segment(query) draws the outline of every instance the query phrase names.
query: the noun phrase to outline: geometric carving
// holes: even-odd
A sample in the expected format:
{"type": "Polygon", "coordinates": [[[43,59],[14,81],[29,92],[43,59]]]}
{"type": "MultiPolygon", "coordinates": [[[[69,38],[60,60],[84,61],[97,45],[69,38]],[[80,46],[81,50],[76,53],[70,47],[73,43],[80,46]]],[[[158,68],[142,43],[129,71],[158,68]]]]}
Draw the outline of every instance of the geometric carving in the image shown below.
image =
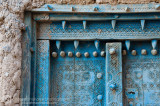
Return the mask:
{"type": "MultiPolygon", "coordinates": [[[[81,42],[81,44],[76,50],[74,47],[73,42],[63,42],[62,44],[62,48],[65,52],[69,51],[73,53],[73,57],[69,57],[67,56],[63,58],[60,56],[56,58],[51,58],[51,65],[52,63],[51,70],[51,79],[50,98],[53,99],[51,103],[56,103],[56,105],[70,105],[68,106],[77,105],[85,106],[88,105],[104,105],[105,103],[105,58],[100,56],[96,57],[95,58],[92,54],[87,58],[84,56],[79,57],[79,58],[75,56],[75,53],[79,52],[85,54],[83,53],[87,50],[88,53],[91,54],[95,51],[95,47],[93,42],[84,42],[86,43],[81,42]],[[99,73],[103,74],[102,78],[98,79],[97,76],[98,72],[99,73]],[[97,98],[98,95],[102,95],[103,98],[100,102],[97,98]]],[[[59,52],[62,50],[57,50],[53,45],[55,44],[51,42],[51,54],[54,50],[55,52],[59,52]]],[[[100,50],[97,50],[98,53],[100,53],[100,50]]]]}
{"type": "Polygon", "coordinates": [[[150,39],[155,37],[155,38],[159,37],[158,34],[159,32],[160,34],[160,24],[157,24],[158,21],[149,21],[149,19],[146,23],[144,30],[142,30],[139,21],[118,21],[115,29],[113,29],[111,23],[110,25],[110,21],[96,21],[92,22],[88,21],[87,24],[87,29],[84,30],[83,26],[81,21],[71,22],[72,21],[67,21],[67,23],[64,31],[61,25],[61,22],[56,22],[56,21],[52,23],[48,22],[43,23],[39,23],[38,34],[38,39],[74,39],[72,40],[79,39],[119,39],[144,39],[144,35],[145,35],[145,39],[150,39]]]}
{"type": "Polygon", "coordinates": [[[35,91],[36,102],[40,104],[47,104],[49,99],[48,96],[49,98],[49,85],[48,87],[49,83],[49,69],[50,65],[49,60],[50,55],[49,50],[49,40],[38,40],[37,43],[36,62],[36,88],[35,86],[36,91],[35,89],[36,93],[35,91]]]}
{"type": "Polygon", "coordinates": [[[111,106],[109,105],[118,106],[122,106],[123,104],[123,94],[122,90],[123,92],[122,77],[122,55],[121,51],[122,47],[121,43],[106,43],[106,84],[107,82],[106,89],[106,96],[107,100],[106,101],[106,105],[111,106]],[[114,54],[110,54],[110,52],[113,48],[115,51],[115,53],[114,54]]]}
{"type": "Polygon", "coordinates": [[[147,50],[145,51],[150,51],[152,48],[150,44],[150,42],[143,43],[141,42],[137,42],[135,45],[134,43],[132,47],[137,49],[137,51],[139,51],[136,56],[131,56],[133,55],[129,54],[123,57],[123,70],[125,73],[124,85],[125,95],[125,105],[134,104],[132,105],[149,106],[158,106],[160,105],[160,101],[159,101],[156,99],[160,97],[158,95],[160,94],[159,90],[160,90],[160,62],[159,56],[154,56],[150,53],[149,53],[146,55],[141,55],[141,48],[145,48],[147,50]]]}

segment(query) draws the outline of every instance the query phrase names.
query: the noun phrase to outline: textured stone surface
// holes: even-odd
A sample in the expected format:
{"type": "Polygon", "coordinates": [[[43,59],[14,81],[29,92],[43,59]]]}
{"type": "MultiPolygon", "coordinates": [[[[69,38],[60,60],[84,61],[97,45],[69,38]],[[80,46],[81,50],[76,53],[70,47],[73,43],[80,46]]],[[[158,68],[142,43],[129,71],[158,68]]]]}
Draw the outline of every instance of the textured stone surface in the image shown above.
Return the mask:
{"type": "Polygon", "coordinates": [[[138,4],[143,3],[148,3],[153,2],[160,3],[160,0],[96,0],[96,3],[102,4],[107,3],[114,4],[112,5],[119,4],[133,4],[140,3],[138,4]]]}
{"type": "Polygon", "coordinates": [[[24,10],[26,9],[30,9],[34,8],[39,7],[45,3],[49,3],[68,4],[82,4],[101,3],[108,3],[112,4],[123,3],[143,3],[156,2],[160,2],[160,0],[0,0],[0,50],[0,106],[19,106],[19,99],[18,99],[20,95],[21,73],[21,61],[22,57],[21,40],[21,34],[22,36],[21,30],[23,30],[25,25],[23,23],[23,18],[24,10]]]}

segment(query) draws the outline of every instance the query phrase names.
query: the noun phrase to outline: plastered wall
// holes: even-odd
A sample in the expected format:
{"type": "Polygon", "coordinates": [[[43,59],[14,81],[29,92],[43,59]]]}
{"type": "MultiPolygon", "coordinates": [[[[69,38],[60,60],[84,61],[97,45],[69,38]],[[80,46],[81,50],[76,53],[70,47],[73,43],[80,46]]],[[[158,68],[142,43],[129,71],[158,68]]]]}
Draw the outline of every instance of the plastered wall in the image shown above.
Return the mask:
{"type": "Polygon", "coordinates": [[[68,4],[80,4],[105,3],[109,3],[113,5],[117,4],[118,3],[126,3],[124,4],[131,3],[143,3],[156,2],[160,2],[160,0],[0,0],[0,106],[19,106],[20,101],[19,99],[20,95],[21,73],[21,61],[22,57],[21,38],[22,34],[21,32],[25,27],[24,23],[23,25],[23,20],[24,16],[23,16],[25,8],[26,9],[30,9],[34,8],[39,7],[45,3],[49,3],[68,4]]]}

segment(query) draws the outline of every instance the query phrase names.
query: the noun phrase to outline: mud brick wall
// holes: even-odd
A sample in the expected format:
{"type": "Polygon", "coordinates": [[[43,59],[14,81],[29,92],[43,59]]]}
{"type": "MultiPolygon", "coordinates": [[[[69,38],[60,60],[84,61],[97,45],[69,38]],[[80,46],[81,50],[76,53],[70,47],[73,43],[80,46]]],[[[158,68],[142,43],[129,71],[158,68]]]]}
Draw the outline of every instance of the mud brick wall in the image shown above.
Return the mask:
{"type": "Polygon", "coordinates": [[[0,0],[0,106],[19,106],[20,104],[20,100],[18,99],[20,96],[21,76],[21,63],[22,55],[21,40],[22,32],[21,32],[25,27],[24,23],[23,22],[24,14],[24,10],[26,9],[30,9],[39,7],[46,3],[68,4],[82,4],[84,5],[98,3],[102,4],[109,3],[113,5],[120,4],[118,3],[128,4],[143,3],[156,2],[160,3],[160,0],[0,0]]]}
{"type": "Polygon", "coordinates": [[[160,0],[96,0],[96,3],[102,4],[109,3],[113,5],[120,4],[138,4],[147,3],[154,2],[159,3],[160,1],[160,0]]]}

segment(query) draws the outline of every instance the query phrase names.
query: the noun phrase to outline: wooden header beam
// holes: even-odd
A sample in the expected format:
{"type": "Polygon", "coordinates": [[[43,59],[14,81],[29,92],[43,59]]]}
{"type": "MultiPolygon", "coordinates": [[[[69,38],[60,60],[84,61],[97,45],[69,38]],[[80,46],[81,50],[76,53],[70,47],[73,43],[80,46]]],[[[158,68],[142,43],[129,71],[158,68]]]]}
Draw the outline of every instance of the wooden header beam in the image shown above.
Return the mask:
{"type": "Polygon", "coordinates": [[[160,12],[160,4],[158,3],[151,3],[149,4],[120,4],[116,5],[112,6],[114,5],[104,4],[100,4],[84,5],[66,5],[50,4],[46,4],[40,8],[33,9],[32,12],[42,12],[57,13],[57,12],[60,13],[141,13],[156,12],[160,12]]]}

